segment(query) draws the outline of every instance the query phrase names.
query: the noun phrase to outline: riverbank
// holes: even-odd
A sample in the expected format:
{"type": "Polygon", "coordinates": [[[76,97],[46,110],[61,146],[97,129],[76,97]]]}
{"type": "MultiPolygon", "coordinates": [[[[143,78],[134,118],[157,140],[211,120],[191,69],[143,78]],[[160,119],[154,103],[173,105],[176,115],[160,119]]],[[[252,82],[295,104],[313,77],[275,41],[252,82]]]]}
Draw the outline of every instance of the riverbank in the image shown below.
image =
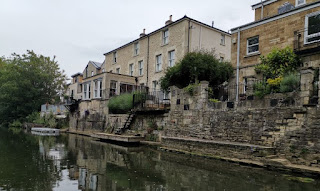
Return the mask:
{"type": "MultiPolygon", "coordinates": [[[[209,153],[201,152],[201,148],[200,150],[191,152],[186,149],[177,149],[173,147],[170,147],[170,144],[166,144],[162,142],[141,141],[139,145],[151,146],[156,148],[161,151],[166,152],[170,152],[187,155],[205,158],[239,164],[240,165],[256,167],[268,169],[270,170],[281,171],[303,174],[305,176],[320,177],[320,168],[303,165],[299,165],[293,164],[289,161],[284,158],[279,158],[275,155],[271,155],[263,157],[260,157],[260,160],[256,158],[254,159],[247,158],[247,159],[243,158],[239,158],[229,157],[218,155],[214,155],[209,153]]],[[[85,136],[94,138],[96,132],[88,131],[76,131],[67,131],[67,133],[85,136]]],[[[252,145],[231,143],[223,142],[215,142],[213,143],[222,145],[229,144],[235,147],[247,147],[252,148],[252,145]]],[[[203,141],[194,139],[186,138],[179,138],[179,141],[191,142],[197,144],[203,144],[203,141]]],[[[205,142],[209,143],[213,142],[207,141],[205,142]]],[[[270,148],[263,148],[266,149],[272,149],[270,148]]],[[[120,134],[116,136],[121,136],[120,134]]],[[[114,141],[113,139],[109,141],[114,141]]],[[[228,150],[225,151],[228,152],[228,150]]]]}

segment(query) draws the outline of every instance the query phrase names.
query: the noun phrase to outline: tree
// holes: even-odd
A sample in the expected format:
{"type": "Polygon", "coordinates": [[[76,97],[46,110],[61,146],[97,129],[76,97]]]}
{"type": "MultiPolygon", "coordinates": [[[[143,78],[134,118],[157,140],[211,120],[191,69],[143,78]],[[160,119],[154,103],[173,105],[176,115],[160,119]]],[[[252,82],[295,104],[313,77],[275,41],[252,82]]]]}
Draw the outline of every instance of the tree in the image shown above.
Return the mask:
{"type": "Polygon", "coordinates": [[[230,63],[226,62],[221,62],[215,57],[213,53],[207,52],[192,52],[187,54],[186,54],[182,60],[178,62],[175,66],[170,68],[166,71],[165,76],[161,78],[161,88],[167,91],[170,86],[176,86],[180,88],[184,88],[190,84],[197,83],[204,80],[209,81],[209,85],[212,87],[219,85],[228,80],[233,74],[233,69],[230,63]]]}
{"type": "Polygon", "coordinates": [[[48,103],[53,103],[55,99],[59,96],[59,93],[63,92],[66,85],[66,76],[62,70],[61,72],[59,66],[54,58],[46,57],[42,55],[38,55],[31,51],[27,51],[27,54],[19,55],[14,53],[10,58],[0,60],[0,104],[0,124],[17,120],[24,119],[29,114],[35,111],[39,111],[41,104],[48,103]]]}
{"type": "Polygon", "coordinates": [[[262,73],[267,80],[269,78],[274,79],[280,77],[282,77],[290,73],[296,72],[297,68],[301,65],[301,61],[299,57],[295,54],[292,48],[288,47],[287,47],[283,49],[274,48],[267,56],[260,56],[261,64],[255,67],[255,71],[258,73],[262,73]]]}

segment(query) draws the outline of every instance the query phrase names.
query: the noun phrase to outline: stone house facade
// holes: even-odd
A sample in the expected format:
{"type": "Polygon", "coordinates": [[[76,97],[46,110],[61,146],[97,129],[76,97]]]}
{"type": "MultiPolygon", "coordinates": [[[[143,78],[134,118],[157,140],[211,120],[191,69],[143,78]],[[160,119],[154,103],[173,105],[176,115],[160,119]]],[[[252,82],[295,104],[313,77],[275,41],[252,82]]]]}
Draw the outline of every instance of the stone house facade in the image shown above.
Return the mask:
{"type": "Polygon", "coordinates": [[[199,50],[213,51],[218,58],[222,60],[231,60],[231,36],[229,33],[192,19],[186,16],[176,21],[172,21],[172,15],[170,18],[163,27],[148,34],[143,31],[139,38],[122,46],[104,54],[105,56],[104,69],[109,72],[133,76],[138,77],[138,84],[141,85],[147,86],[152,90],[160,90],[159,80],[164,75],[167,68],[171,67],[181,59],[183,58],[186,53],[199,50]]]}
{"type": "Polygon", "coordinates": [[[78,100],[82,99],[82,84],[83,74],[81,73],[77,73],[71,76],[72,78],[71,83],[68,85],[67,94],[69,96],[76,100],[78,100]]]}
{"type": "MultiPolygon", "coordinates": [[[[231,61],[233,66],[236,70],[236,82],[238,87],[242,84],[246,87],[248,79],[257,77],[254,69],[260,62],[260,56],[269,54],[274,48],[284,48],[288,46],[294,49],[294,51],[302,57],[304,67],[319,68],[320,64],[320,48],[319,44],[320,40],[320,0],[266,0],[252,6],[255,11],[255,21],[235,28],[231,29],[232,37],[232,50],[231,61]]],[[[238,100],[239,94],[246,93],[246,89],[244,88],[239,88],[237,95],[234,99],[238,100]]]]}

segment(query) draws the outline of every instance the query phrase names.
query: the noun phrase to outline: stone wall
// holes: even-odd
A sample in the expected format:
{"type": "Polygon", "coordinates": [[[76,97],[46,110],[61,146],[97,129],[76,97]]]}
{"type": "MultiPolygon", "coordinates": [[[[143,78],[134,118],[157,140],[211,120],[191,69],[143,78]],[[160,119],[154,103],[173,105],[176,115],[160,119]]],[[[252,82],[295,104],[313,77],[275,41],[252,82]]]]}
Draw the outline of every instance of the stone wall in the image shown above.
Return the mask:
{"type": "MultiPolygon", "coordinates": [[[[164,142],[179,149],[194,148],[202,150],[206,153],[218,153],[224,150],[224,144],[220,144],[221,148],[210,146],[214,151],[208,151],[202,148],[203,143],[185,142],[182,144],[180,140],[175,140],[172,138],[185,140],[192,139],[206,141],[217,141],[241,144],[249,144],[258,146],[271,147],[275,148],[278,156],[282,155],[294,163],[312,165],[316,166],[320,164],[320,144],[319,140],[320,134],[320,109],[314,106],[302,106],[300,102],[300,94],[292,94],[290,100],[297,100],[292,102],[285,102],[289,95],[285,94],[270,95],[264,99],[248,100],[236,103],[232,102],[228,103],[209,103],[207,97],[208,84],[203,81],[191,97],[187,92],[173,87],[171,106],[168,123],[165,127],[164,132],[164,136],[171,139],[164,142]]],[[[227,155],[232,150],[226,148],[223,154],[227,155]]]]}

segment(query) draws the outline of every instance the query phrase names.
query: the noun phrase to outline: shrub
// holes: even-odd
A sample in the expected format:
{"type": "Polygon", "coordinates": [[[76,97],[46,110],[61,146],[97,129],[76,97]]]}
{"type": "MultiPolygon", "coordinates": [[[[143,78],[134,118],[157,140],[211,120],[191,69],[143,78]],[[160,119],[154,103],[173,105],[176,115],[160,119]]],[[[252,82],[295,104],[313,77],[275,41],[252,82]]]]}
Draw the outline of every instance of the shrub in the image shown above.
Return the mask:
{"type": "Polygon", "coordinates": [[[280,90],[280,84],[282,80],[282,77],[280,77],[273,79],[268,79],[267,82],[268,86],[269,84],[270,89],[270,93],[278,93],[280,90]]]}
{"type": "Polygon", "coordinates": [[[11,123],[9,125],[10,128],[21,128],[22,127],[22,123],[18,120],[16,120],[11,123]]]}
{"type": "Polygon", "coordinates": [[[254,85],[254,95],[260,98],[263,98],[265,95],[270,94],[271,90],[271,89],[270,85],[269,85],[264,82],[259,82],[255,84],[254,85]]]}
{"type": "Polygon", "coordinates": [[[287,92],[291,92],[297,89],[298,89],[300,82],[299,76],[296,74],[288,74],[290,75],[286,75],[283,79],[280,84],[280,92],[284,93],[287,92]]]}
{"type": "Polygon", "coordinates": [[[188,86],[183,89],[190,94],[192,97],[194,94],[195,89],[200,85],[198,84],[189,84],[188,86]]]}
{"type": "Polygon", "coordinates": [[[124,114],[129,112],[133,107],[133,96],[132,92],[131,94],[126,93],[128,94],[124,94],[114,97],[112,97],[109,101],[108,105],[109,109],[110,112],[116,114],[124,114]]]}

